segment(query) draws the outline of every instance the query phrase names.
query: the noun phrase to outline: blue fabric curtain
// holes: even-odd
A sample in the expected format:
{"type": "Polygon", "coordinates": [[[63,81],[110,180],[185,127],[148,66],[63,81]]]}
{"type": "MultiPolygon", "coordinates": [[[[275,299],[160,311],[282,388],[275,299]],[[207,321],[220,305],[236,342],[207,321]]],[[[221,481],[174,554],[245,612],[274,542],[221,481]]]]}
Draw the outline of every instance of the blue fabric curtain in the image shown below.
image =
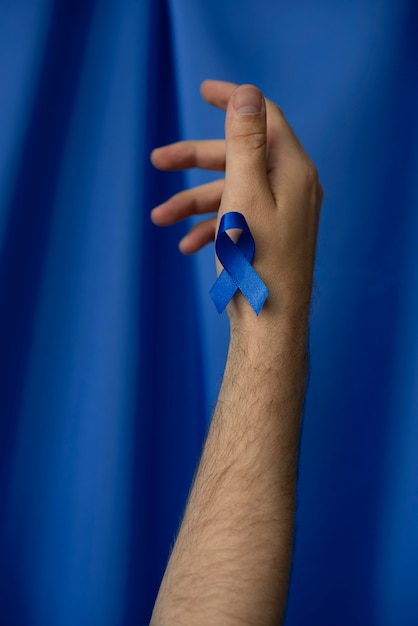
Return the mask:
{"type": "Polygon", "coordinates": [[[221,136],[224,116],[199,100],[198,84],[207,77],[254,83],[280,105],[318,167],[325,192],[317,264],[311,328],[311,370],[301,451],[297,528],[287,624],[414,626],[418,618],[418,329],[418,255],[415,242],[418,231],[418,6],[415,0],[334,2],[261,0],[257,3],[213,0],[1,0],[0,15],[0,623],[8,626],[140,624],[147,621],[179,521],[221,378],[228,338],[227,319],[217,315],[207,293],[215,277],[212,248],[189,260],[177,253],[177,242],[188,225],[158,231],[149,221],[149,209],[177,190],[212,179],[207,173],[160,174],[148,164],[151,147],[182,138],[221,136]]]}

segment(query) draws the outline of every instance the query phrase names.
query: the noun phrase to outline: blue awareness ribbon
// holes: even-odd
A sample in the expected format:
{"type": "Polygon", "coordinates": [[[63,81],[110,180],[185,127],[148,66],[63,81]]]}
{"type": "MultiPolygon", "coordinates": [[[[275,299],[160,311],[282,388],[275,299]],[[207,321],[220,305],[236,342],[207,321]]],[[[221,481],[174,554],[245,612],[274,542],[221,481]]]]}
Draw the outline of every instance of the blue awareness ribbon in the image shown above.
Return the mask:
{"type": "Polygon", "coordinates": [[[269,293],[267,287],[252,266],[255,250],[255,242],[244,216],[238,212],[230,212],[223,215],[220,222],[215,247],[217,257],[224,268],[218,277],[210,291],[211,296],[218,313],[222,313],[237,290],[241,291],[255,312],[258,316],[269,293]],[[238,229],[242,231],[237,242],[233,242],[226,231],[231,229],[238,229]]]}

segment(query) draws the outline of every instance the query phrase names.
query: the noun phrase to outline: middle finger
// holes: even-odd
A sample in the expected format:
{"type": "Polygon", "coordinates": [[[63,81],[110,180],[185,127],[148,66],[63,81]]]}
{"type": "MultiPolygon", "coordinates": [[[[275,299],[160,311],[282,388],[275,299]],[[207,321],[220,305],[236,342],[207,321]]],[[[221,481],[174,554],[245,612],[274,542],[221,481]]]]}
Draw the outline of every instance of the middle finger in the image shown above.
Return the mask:
{"type": "Polygon", "coordinates": [[[178,142],[154,149],[151,155],[151,160],[154,166],[162,170],[181,170],[195,167],[208,170],[217,171],[224,171],[225,167],[225,142],[222,140],[191,140],[178,142]]]}

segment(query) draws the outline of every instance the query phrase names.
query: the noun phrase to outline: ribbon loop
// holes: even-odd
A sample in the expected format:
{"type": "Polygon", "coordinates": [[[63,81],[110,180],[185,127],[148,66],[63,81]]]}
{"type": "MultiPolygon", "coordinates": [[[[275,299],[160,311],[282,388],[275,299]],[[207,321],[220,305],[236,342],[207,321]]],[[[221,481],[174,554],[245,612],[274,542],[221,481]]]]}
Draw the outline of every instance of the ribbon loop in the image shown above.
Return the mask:
{"type": "Polygon", "coordinates": [[[259,314],[268,294],[268,289],[252,266],[255,250],[255,242],[244,216],[237,212],[229,212],[222,216],[215,245],[216,254],[224,269],[218,277],[210,291],[210,294],[218,312],[222,313],[233,296],[238,289],[242,292],[257,315],[259,314]],[[238,229],[242,231],[237,242],[233,242],[226,231],[231,229],[238,229]]]}

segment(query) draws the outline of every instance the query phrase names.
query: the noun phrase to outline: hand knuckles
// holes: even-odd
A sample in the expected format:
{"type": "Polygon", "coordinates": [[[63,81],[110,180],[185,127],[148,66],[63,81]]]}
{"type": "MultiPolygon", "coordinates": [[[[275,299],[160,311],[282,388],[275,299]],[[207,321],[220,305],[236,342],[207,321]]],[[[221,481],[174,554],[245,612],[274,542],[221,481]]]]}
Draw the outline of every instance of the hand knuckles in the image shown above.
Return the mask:
{"type": "Polygon", "coordinates": [[[316,188],[318,187],[319,183],[318,171],[314,164],[309,158],[304,158],[300,164],[299,169],[299,175],[301,179],[307,187],[316,188]]]}
{"type": "Polygon", "coordinates": [[[264,131],[250,131],[243,129],[237,129],[233,134],[231,138],[235,142],[240,143],[240,150],[243,144],[247,148],[253,150],[258,150],[265,149],[266,143],[266,135],[264,131]]]}
{"type": "Polygon", "coordinates": [[[278,124],[285,122],[285,117],[283,111],[280,106],[276,103],[270,101],[269,111],[271,112],[273,116],[273,120],[272,121],[278,124]]]}

